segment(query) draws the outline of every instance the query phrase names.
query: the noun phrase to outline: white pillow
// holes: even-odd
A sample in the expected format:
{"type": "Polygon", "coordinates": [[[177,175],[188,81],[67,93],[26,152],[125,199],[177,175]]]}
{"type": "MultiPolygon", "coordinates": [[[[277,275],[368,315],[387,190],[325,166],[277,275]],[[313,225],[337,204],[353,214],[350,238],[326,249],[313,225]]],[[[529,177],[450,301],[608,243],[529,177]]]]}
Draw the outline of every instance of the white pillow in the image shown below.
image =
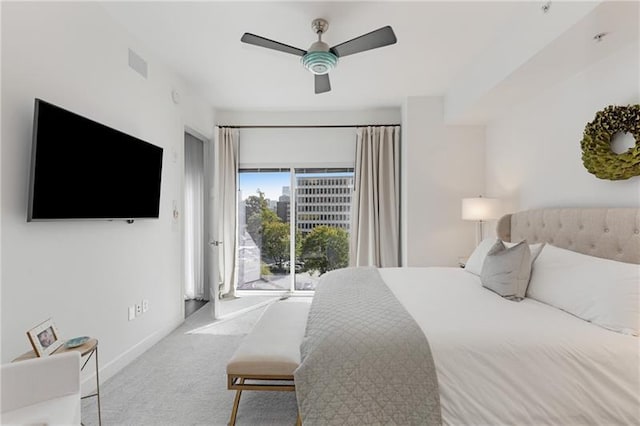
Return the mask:
{"type": "MultiPolygon", "coordinates": [[[[489,251],[498,240],[496,237],[488,237],[483,240],[476,248],[467,261],[465,265],[465,270],[476,275],[480,276],[485,259],[489,251]]],[[[533,263],[539,255],[543,248],[544,244],[540,243],[529,245],[531,265],[533,265],[533,263]]],[[[509,248],[514,246],[519,243],[505,243],[505,247],[509,248]]]]}
{"type": "Polygon", "coordinates": [[[497,238],[488,237],[483,240],[476,248],[471,255],[467,261],[465,265],[465,270],[476,275],[480,276],[483,264],[487,255],[489,251],[497,241],[497,238]]]}
{"type": "Polygon", "coordinates": [[[531,298],[563,310],[585,320],[614,331],[626,334],[638,335],[640,306],[640,265],[619,262],[611,260],[598,258],[547,245],[536,261],[536,267],[533,271],[528,289],[527,296],[531,298]]]}

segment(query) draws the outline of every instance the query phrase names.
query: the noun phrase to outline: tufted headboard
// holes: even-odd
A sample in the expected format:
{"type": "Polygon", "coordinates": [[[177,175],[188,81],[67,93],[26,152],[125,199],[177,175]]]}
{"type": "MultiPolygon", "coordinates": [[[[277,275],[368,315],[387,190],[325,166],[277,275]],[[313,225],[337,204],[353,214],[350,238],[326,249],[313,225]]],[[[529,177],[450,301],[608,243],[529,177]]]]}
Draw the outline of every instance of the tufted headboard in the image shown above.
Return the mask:
{"type": "Polygon", "coordinates": [[[543,209],[526,211],[505,215],[498,221],[497,230],[498,237],[506,241],[520,241],[525,239],[530,243],[546,242],[555,246],[597,257],[630,263],[640,264],[640,209],[634,208],[565,208],[561,209],[543,209]]]}

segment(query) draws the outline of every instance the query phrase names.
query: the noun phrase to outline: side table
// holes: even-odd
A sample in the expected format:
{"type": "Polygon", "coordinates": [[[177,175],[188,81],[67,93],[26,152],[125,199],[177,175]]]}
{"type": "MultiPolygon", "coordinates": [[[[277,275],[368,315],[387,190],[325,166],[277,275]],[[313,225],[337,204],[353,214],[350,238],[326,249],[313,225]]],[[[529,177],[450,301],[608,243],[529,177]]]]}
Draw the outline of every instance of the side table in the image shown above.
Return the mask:
{"type": "MultiPolygon", "coordinates": [[[[82,397],[82,399],[97,397],[98,414],[99,426],[101,426],[101,408],[100,399],[99,376],[98,344],[98,340],[94,338],[90,338],[88,341],[81,345],[73,348],[68,348],[63,345],[50,355],[51,356],[71,351],[79,351],[82,357],[88,356],[81,367],[81,372],[85,367],[93,355],[94,356],[95,362],[96,388],[96,392],[82,397]]],[[[37,357],[34,351],[32,350],[14,359],[12,362],[20,361],[37,357]]]]}

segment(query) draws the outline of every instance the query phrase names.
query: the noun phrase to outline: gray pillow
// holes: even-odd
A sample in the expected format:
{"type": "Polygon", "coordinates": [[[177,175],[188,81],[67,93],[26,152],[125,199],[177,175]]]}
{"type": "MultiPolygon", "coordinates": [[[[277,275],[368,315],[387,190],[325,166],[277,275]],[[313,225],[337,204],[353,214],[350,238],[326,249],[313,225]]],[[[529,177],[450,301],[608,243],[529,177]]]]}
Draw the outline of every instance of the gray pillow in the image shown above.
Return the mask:
{"type": "Polygon", "coordinates": [[[518,301],[522,300],[525,296],[531,272],[531,254],[529,246],[525,240],[510,248],[506,248],[503,242],[498,240],[489,251],[484,261],[480,277],[483,286],[510,300],[518,301]]]}

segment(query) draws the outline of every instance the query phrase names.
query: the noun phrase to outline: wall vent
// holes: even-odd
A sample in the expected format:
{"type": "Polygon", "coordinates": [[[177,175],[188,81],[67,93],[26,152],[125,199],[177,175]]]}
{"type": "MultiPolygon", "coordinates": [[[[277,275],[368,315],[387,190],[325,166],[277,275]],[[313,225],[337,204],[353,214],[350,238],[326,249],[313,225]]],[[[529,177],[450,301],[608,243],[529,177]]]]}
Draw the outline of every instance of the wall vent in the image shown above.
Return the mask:
{"type": "Polygon", "coordinates": [[[147,79],[148,66],[147,62],[140,56],[135,52],[129,48],[128,53],[128,63],[130,67],[144,78],[147,79]]]}

